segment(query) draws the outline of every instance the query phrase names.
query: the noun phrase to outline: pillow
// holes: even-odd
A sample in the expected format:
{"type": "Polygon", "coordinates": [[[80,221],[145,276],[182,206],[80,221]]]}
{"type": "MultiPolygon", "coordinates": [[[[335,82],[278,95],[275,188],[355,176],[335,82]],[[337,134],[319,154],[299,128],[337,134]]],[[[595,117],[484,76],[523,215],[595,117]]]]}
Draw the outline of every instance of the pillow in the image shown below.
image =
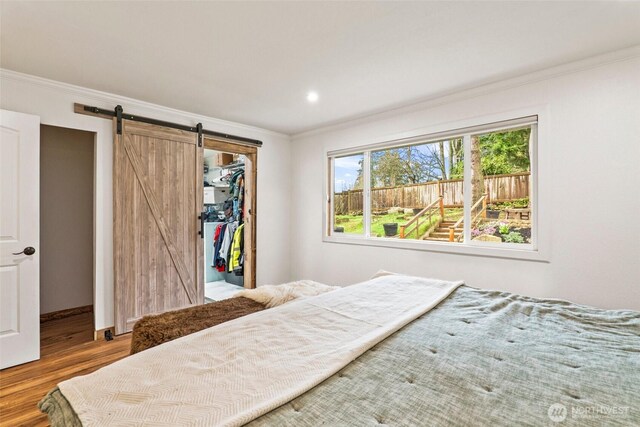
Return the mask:
{"type": "Polygon", "coordinates": [[[379,270],[369,279],[374,279],[380,277],[392,275],[401,275],[400,273],[396,273],[387,271],[385,270],[379,270]]]}
{"type": "Polygon", "coordinates": [[[309,280],[299,280],[301,281],[292,282],[279,285],[264,285],[254,289],[246,289],[236,294],[237,297],[242,296],[263,304],[268,308],[278,306],[299,298],[314,296],[340,288],[336,286],[331,286],[309,280]]]}

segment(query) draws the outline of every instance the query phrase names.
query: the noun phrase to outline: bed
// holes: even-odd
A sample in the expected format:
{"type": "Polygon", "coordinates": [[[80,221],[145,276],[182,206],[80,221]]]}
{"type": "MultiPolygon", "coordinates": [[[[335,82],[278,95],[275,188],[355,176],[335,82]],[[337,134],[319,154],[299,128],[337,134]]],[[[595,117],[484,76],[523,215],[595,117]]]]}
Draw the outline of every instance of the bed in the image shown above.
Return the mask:
{"type": "Polygon", "coordinates": [[[640,312],[617,310],[601,310],[564,301],[536,299],[508,293],[476,289],[457,283],[401,276],[385,276],[322,295],[252,314],[145,351],[89,375],[62,383],[42,400],[40,408],[49,415],[52,426],[125,425],[370,426],[471,425],[534,425],[629,426],[640,425],[640,312]],[[163,369],[155,359],[171,360],[180,353],[179,366],[191,366],[196,370],[168,386],[161,377],[133,387],[122,379],[163,369]],[[231,371],[212,382],[205,380],[208,370],[231,371]],[[166,390],[191,386],[186,397],[166,390]],[[233,338],[237,325],[245,331],[242,343],[233,338]],[[268,330],[277,331],[272,338],[258,336],[268,330]],[[236,360],[243,372],[228,368],[236,360]],[[203,380],[200,388],[193,385],[194,379],[203,380]],[[260,353],[259,361],[248,357],[260,353]]]}

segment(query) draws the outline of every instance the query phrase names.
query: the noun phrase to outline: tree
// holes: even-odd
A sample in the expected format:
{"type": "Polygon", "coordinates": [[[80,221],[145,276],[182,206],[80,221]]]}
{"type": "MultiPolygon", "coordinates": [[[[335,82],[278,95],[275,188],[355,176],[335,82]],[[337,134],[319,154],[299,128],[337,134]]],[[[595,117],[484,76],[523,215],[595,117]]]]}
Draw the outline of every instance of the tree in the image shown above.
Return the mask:
{"type": "Polygon", "coordinates": [[[404,166],[404,171],[407,177],[408,182],[412,184],[419,183],[426,179],[424,172],[419,166],[422,160],[421,159],[422,156],[417,147],[411,146],[406,147],[406,161],[403,166],[404,166]]]}
{"type": "MultiPolygon", "coordinates": [[[[449,171],[451,167],[451,156],[449,152],[449,140],[441,142],[395,148],[371,152],[371,178],[373,187],[396,186],[419,183],[449,178],[449,171]]],[[[461,140],[453,147],[457,163],[462,162],[462,142],[461,140]]],[[[456,170],[461,169],[456,163],[456,170]]]]}
{"type": "Polygon", "coordinates": [[[401,157],[400,149],[391,149],[386,151],[372,153],[371,161],[372,163],[372,183],[377,186],[392,186],[403,185],[407,183],[406,168],[406,160],[401,157]]]}
{"type": "Polygon", "coordinates": [[[438,141],[438,163],[442,172],[441,178],[445,180],[448,179],[447,176],[447,171],[445,158],[445,154],[444,141],[440,141],[439,143],[438,141]]]}
{"type": "MultiPolygon", "coordinates": [[[[462,179],[464,175],[464,151],[462,138],[404,147],[393,148],[371,152],[371,187],[397,186],[420,183],[444,179],[462,179]]],[[[530,128],[508,131],[472,136],[471,141],[472,156],[469,160],[474,183],[473,196],[475,202],[484,192],[484,176],[530,171],[529,141],[530,128]]],[[[354,189],[363,189],[363,160],[361,160],[354,189]]]]}
{"type": "Polygon", "coordinates": [[[363,181],[363,166],[364,158],[358,161],[358,163],[359,167],[357,171],[357,175],[353,188],[355,190],[361,190],[364,188],[363,181]]]}
{"type": "Polygon", "coordinates": [[[462,137],[458,139],[450,140],[449,143],[449,157],[450,161],[449,168],[449,179],[462,179],[464,170],[464,162],[463,164],[464,157],[463,142],[462,137]]]}
{"type": "Polygon", "coordinates": [[[482,170],[485,175],[512,174],[510,173],[526,172],[530,170],[529,142],[531,129],[526,128],[511,131],[491,133],[479,136],[482,155],[482,170]]]}
{"type": "Polygon", "coordinates": [[[415,153],[413,161],[410,167],[412,171],[417,178],[414,183],[446,179],[446,164],[444,142],[433,143],[416,146],[413,148],[415,153]]]}
{"type": "Polygon", "coordinates": [[[485,193],[484,178],[482,168],[482,157],[480,137],[475,135],[471,137],[471,176],[472,198],[472,202],[475,203],[485,193]]]}

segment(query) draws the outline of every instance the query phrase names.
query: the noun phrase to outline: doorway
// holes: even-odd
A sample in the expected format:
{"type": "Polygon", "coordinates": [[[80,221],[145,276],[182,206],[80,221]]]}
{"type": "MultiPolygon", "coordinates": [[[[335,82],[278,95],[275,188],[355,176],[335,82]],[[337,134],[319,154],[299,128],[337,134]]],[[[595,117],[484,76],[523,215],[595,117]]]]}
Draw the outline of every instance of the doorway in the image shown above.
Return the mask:
{"type": "Polygon", "coordinates": [[[41,124],[40,131],[40,295],[41,353],[44,356],[94,339],[94,317],[93,313],[94,291],[94,221],[95,133],[41,124]]]}
{"type": "Polygon", "coordinates": [[[211,139],[205,139],[203,158],[203,221],[204,255],[204,299],[205,303],[223,300],[232,297],[243,289],[255,287],[255,191],[256,149],[211,139]]]}
{"type": "Polygon", "coordinates": [[[242,154],[232,153],[205,148],[203,158],[204,162],[203,213],[204,224],[203,228],[204,238],[204,283],[205,303],[218,301],[232,297],[244,288],[244,274],[243,235],[245,212],[245,178],[246,156],[242,154]]]}

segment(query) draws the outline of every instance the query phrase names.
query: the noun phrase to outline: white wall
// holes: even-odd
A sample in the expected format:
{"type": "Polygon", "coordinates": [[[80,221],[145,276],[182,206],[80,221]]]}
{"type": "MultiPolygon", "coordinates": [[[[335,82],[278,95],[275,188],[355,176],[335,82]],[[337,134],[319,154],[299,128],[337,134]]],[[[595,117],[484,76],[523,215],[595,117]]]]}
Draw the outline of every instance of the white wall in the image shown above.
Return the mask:
{"type": "Polygon", "coordinates": [[[292,143],[293,188],[291,217],[296,219],[291,248],[293,277],[314,279],[329,284],[347,284],[366,279],[378,269],[449,279],[464,279],[469,286],[503,290],[538,297],[560,298],[600,307],[640,309],[640,134],[640,51],[636,49],[598,58],[432,101],[413,107],[294,137],[292,143]],[[545,227],[540,229],[540,238],[547,242],[548,262],[540,262],[323,242],[322,212],[325,207],[323,188],[327,151],[395,139],[475,121],[513,111],[533,109],[542,111],[539,142],[540,158],[540,220],[545,227]]]}
{"type": "Polygon", "coordinates": [[[93,192],[95,137],[92,133],[45,125],[40,130],[40,248],[40,313],[51,313],[56,311],[90,305],[93,305],[94,260],[93,256],[94,200],[93,192]]]}
{"type": "MultiPolygon", "coordinates": [[[[208,129],[262,140],[264,144],[258,151],[257,284],[284,282],[288,280],[290,271],[289,235],[291,228],[289,217],[290,191],[290,141],[288,136],[257,128],[183,112],[119,96],[86,89],[9,71],[2,70],[0,76],[0,108],[41,116],[41,124],[51,125],[96,132],[95,198],[95,256],[94,301],[96,329],[102,329],[113,325],[112,193],[112,124],[109,120],[73,113],[74,102],[112,109],[119,103],[126,112],[191,125],[201,122],[208,129]]],[[[162,84],[157,88],[162,91],[162,84]]]]}

